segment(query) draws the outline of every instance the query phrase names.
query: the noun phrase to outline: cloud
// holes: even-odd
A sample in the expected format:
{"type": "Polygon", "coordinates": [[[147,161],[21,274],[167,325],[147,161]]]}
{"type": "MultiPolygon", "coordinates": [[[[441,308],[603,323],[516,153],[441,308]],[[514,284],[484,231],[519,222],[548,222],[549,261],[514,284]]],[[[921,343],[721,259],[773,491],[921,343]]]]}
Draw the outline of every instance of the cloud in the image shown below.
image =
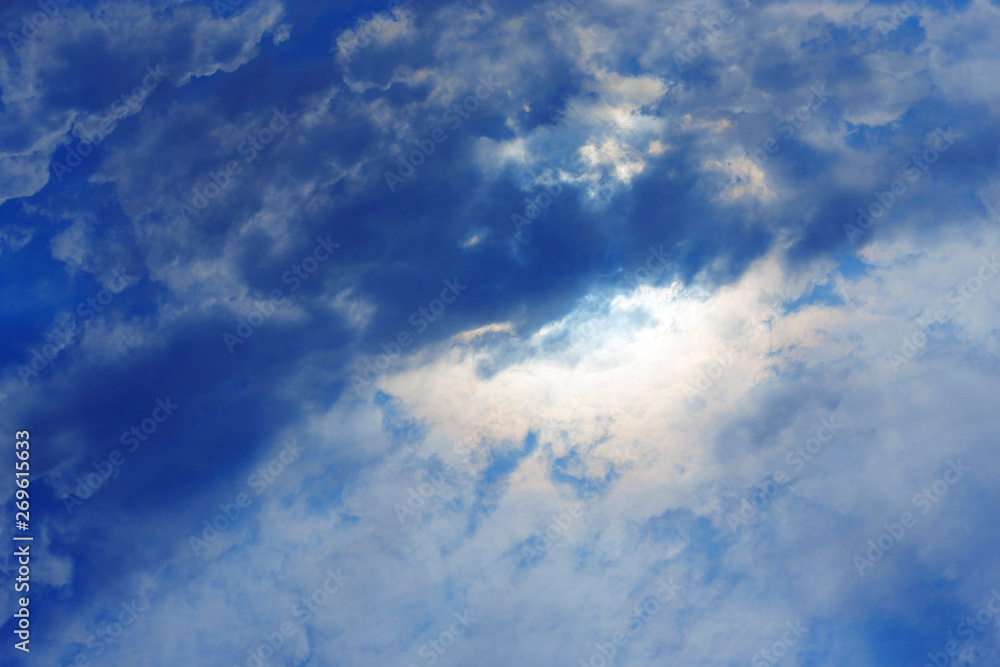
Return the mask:
{"type": "MultiPolygon", "coordinates": [[[[387,4],[360,17],[353,7],[257,1],[223,13],[196,2],[69,3],[0,63],[5,120],[0,139],[4,309],[0,424],[33,430],[38,547],[38,656],[47,664],[70,664],[79,654],[107,664],[248,664],[269,644],[272,664],[429,664],[428,652],[456,664],[577,664],[606,649],[635,664],[745,664],[781,642],[790,622],[809,629],[785,647],[787,664],[913,664],[945,645],[999,584],[991,519],[998,282],[986,279],[998,244],[997,135],[984,67],[995,44],[991,4],[929,5],[885,36],[877,26],[886,7],[828,1],[664,8],[653,2],[387,4]],[[158,398],[181,405],[80,508],[66,509],[67,496],[149,418],[158,398]],[[920,519],[863,575],[852,560],[907,510],[920,519]],[[925,513],[912,501],[958,458],[973,468],[925,513]],[[891,189],[941,129],[956,139],[897,194],[891,189]],[[255,483],[292,440],[305,448],[258,492],[255,483]],[[121,269],[137,278],[89,317],[84,314],[121,269]],[[142,607],[135,623],[97,647],[124,604],[142,607]],[[887,210],[856,239],[844,231],[876,200],[887,210]],[[72,321],[81,325],[52,359],[43,355],[52,333],[72,321]],[[57,169],[97,131],[102,139],[68,173],[57,169]],[[661,581],[674,580],[680,592],[651,611],[661,581]],[[446,647],[444,633],[465,613],[476,619],[446,647]],[[348,578],[314,608],[331,570],[348,578]],[[545,537],[544,556],[527,564],[522,550],[545,537]],[[829,419],[842,426],[813,452],[829,419]],[[442,478],[448,491],[419,492],[442,478]],[[28,383],[20,369],[42,364],[28,383]],[[210,543],[194,554],[192,535],[210,543]]],[[[996,651],[995,624],[962,649],[986,662],[996,651]]],[[[0,18],[12,30],[35,5],[14,2],[0,18]]]]}

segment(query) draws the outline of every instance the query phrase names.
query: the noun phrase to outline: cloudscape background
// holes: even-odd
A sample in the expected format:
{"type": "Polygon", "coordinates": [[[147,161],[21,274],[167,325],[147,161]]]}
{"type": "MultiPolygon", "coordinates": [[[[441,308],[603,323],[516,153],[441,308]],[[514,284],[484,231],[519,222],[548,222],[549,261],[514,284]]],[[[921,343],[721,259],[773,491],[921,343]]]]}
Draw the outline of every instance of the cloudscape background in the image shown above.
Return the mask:
{"type": "MultiPolygon", "coordinates": [[[[13,464],[15,431],[30,429],[32,473],[31,654],[14,649],[15,559],[0,560],[3,665],[456,666],[1000,665],[999,485],[1000,246],[1000,3],[993,0],[721,0],[373,1],[11,0],[0,11],[0,426],[13,464]]],[[[3,464],[1,541],[14,545],[14,473],[3,464]]]]}

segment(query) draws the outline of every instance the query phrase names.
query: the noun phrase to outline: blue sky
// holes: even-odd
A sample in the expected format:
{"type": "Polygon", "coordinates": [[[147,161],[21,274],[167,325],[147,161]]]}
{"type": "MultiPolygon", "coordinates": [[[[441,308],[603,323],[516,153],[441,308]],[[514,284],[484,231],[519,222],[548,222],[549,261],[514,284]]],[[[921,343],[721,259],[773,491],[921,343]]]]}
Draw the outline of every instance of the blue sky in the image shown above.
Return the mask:
{"type": "MultiPolygon", "coordinates": [[[[641,0],[402,2],[11,0],[0,11],[0,433],[32,432],[31,654],[15,650],[13,557],[0,560],[3,665],[440,666],[1000,665],[998,496],[1000,223],[1000,3],[985,0],[890,3],[821,0],[666,3],[641,0]]],[[[13,545],[14,473],[4,465],[0,540],[13,545]]]]}

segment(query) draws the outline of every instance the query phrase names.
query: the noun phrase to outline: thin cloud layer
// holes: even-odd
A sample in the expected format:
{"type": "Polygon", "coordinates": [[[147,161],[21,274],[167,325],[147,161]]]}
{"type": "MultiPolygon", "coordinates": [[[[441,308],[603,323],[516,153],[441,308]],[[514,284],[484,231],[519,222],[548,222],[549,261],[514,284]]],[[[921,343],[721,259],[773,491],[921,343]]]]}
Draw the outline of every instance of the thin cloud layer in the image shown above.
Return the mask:
{"type": "MultiPolygon", "coordinates": [[[[999,24],[994,3],[728,2],[668,7],[644,1],[348,3],[344,2],[11,2],[1,11],[0,260],[4,304],[0,420],[7,432],[32,431],[32,653],[2,649],[25,664],[194,665],[796,665],[995,664],[999,626],[988,606],[1000,583],[991,510],[1000,474],[992,447],[998,347],[1000,182],[991,63],[999,24]]],[[[0,561],[3,608],[17,608],[12,559],[0,561]]],[[[13,508],[15,481],[3,475],[0,492],[13,508]]]]}

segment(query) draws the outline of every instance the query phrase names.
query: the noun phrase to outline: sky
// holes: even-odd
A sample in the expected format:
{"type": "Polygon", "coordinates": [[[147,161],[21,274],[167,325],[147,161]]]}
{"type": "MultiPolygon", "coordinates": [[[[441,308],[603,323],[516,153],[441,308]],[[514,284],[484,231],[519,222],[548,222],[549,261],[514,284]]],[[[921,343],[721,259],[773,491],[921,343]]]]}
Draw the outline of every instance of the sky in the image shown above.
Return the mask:
{"type": "Polygon", "coordinates": [[[45,666],[372,667],[838,666],[1000,665],[1000,490],[1000,319],[1000,78],[1000,3],[996,0],[706,0],[486,0],[399,2],[248,0],[6,0],[0,8],[0,406],[1,439],[0,664],[45,666]],[[30,459],[29,529],[15,523],[20,438],[30,459]],[[28,544],[30,574],[19,573],[17,550],[28,544]]]}

